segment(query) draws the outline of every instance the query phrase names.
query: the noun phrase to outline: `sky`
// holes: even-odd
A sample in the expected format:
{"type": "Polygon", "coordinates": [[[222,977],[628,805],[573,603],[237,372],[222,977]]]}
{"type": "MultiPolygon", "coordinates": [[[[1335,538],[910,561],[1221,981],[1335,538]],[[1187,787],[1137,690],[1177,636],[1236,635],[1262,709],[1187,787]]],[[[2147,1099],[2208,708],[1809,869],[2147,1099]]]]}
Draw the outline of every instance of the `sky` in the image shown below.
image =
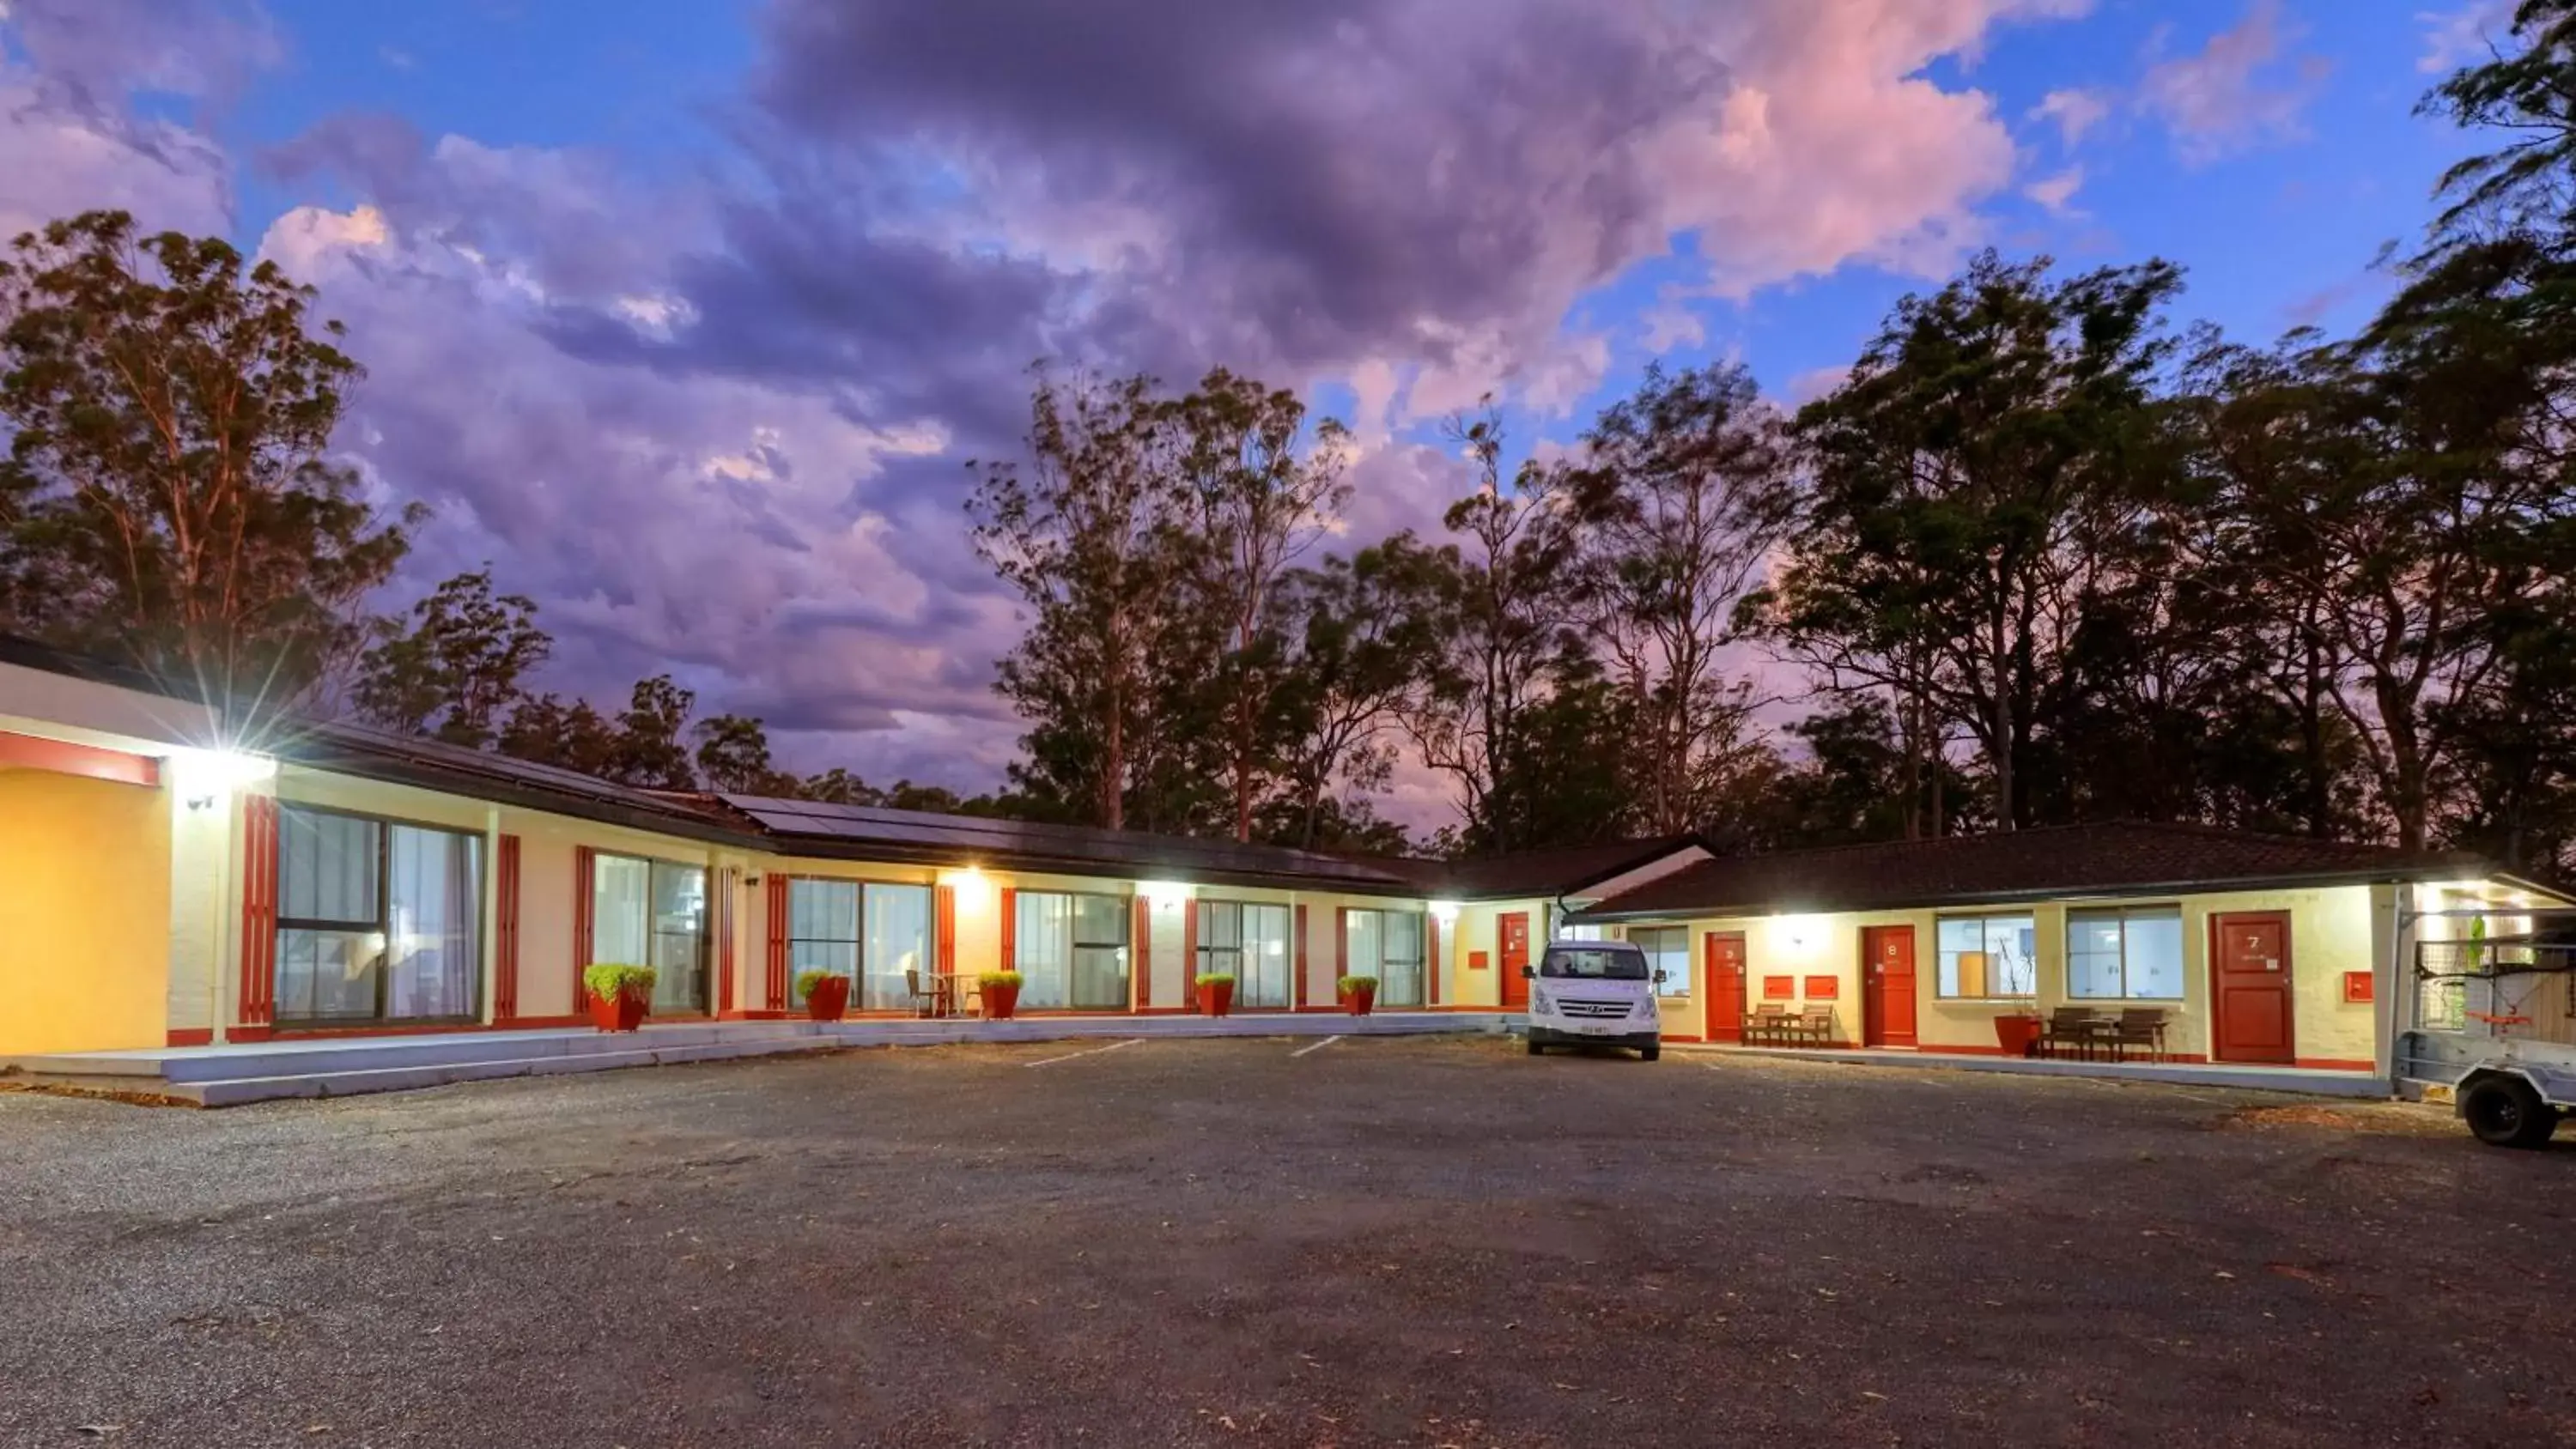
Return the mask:
{"type": "MultiPolygon", "coordinates": [[[[2180,314],[2248,340],[2357,323],[2388,288],[2378,258],[2419,231],[2433,180],[2468,142],[2413,110],[2424,89],[2502,32],[2502,0],[1095,0],[420,0],[0,0],[0,235],[89,208],[125,207],[147,227],[223,235],[313,285],[367,370],[337,442],[381,500],[433,508],[388,606],[487,562],[559,640],[543,685],[608,702],[639,676],[668,670],[712,710],[763,716],[785,765],[982,789],[998,785],[1019,728],[990,684],[1021,623],[966,539],[967,460],[1014,454],[1036,359],[1185,381],[1218,362],[1300,390],[1359,440],[1344,549],[1407,526],[1430,533],[1466,482],[1437,421],[1490,392],[1521,447],[1569,442],[1648,365],[1740,360],[1784,403],[1828,389],[1900,296],[1934,286],[1981,246],[2082,268],[2169,257],[2190,280],[2180,314]]],[[[1426,827],[1447,815],[1438,781],[1405,774],[1389,813],[1426,827]]]]}

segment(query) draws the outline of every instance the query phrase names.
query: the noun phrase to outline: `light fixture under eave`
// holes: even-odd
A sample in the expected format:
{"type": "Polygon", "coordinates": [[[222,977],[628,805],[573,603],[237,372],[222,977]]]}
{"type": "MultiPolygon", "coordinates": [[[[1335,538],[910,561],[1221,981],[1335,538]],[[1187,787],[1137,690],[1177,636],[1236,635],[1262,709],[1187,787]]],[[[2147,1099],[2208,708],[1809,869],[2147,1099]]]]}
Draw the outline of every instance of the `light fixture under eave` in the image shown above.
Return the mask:
{"type": "Polygon", "coordinates": [[[210,809],[219,800],[276,777],[277,760],[264,754],[227,748],[206,749],[182,747],[173,751],[169,759],[173,784],[190,810],[210,809]]]}
{"type": "Polygon", "coordinates": [[[1446,900],[1434,900],[1429,902],[1429,912],[1437,920],[1445,924],[1455,920],[1461,909],[1459,902],[1446,900]]]}
{"type": "Polygon", "coordinates": [[[1178,905],[1187,901],[1190,897],[1192,888],[1189,884],[1173,881],[1140,881],[1136,889],[1154,906],[1178,905]]]}

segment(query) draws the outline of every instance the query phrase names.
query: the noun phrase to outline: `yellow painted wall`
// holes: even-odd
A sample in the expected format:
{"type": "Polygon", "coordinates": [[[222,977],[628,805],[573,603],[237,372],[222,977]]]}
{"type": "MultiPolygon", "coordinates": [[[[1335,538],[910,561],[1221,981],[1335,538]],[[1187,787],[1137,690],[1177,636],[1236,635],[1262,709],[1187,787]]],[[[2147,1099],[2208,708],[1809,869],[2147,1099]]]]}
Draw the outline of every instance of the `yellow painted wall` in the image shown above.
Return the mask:
{"type": "Polygon", "coordinates": [[[0,1054],[163,1046],[166,1041],[170,950],[170,803],[166,791],[33,770],[0,770],[0,1054]]]}

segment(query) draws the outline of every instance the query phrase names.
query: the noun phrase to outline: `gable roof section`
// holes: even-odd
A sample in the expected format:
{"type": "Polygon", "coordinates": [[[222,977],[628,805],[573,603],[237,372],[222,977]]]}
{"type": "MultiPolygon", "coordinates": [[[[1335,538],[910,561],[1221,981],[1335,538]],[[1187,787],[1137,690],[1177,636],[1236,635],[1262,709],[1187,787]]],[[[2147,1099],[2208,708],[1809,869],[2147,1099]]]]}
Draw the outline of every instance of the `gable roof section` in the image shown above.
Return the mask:
{"type": "Polygon", "coordinates": [[[2121,822],[2037,828],[2001,834],[1827,848],[1712,860],[1660,877],[1574,914],[1582,920],[1909,908],[2037,900],[2068,896],[2111,896],[2494,875],[2494,866],[2472,855],[2248,833],[2194,825],[2121,822]]]}

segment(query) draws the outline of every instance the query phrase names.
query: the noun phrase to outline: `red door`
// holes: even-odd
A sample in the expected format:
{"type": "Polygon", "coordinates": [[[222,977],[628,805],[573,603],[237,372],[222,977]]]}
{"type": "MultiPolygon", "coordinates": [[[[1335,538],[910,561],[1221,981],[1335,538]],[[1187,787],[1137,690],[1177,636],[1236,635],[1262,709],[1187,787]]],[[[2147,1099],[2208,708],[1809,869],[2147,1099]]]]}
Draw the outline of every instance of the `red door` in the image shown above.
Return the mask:
{"type": "Polygon", "coordinates": [[[1863,996],[1864,1046],[1914,1046],[1918,1043],[1914,940],[1912,926],[1866,927],[1862,934],[1864,986],[1863,996]]]}
{"type": "Polygon", "coordinates": [[[2290,919],[2286,911],[2221,915],[2212,918],[2212,995],[2214,1006],[2213,1056],[2221,1061],[2288,1064],[2294,1062],[2291,960],[2289,950],[2290,919]]]}
{"type": "Polygon", "coordinates": [[[1710,1041],[1740,1042],[1744,1002],[1746,943],[1742,933],[1712,933],[1705,936],[1705,1039],[1710,1041]]]}
{"type": "Polygon", "coordinates": [[[1527,912],[1501,914],[1497,919],[1498,951],[1501,979],[1501,1001],[1505,1009],[1526,1009],[1528,984],[1521,973],[1529,964],[1529,918],[1527,912]]]}

